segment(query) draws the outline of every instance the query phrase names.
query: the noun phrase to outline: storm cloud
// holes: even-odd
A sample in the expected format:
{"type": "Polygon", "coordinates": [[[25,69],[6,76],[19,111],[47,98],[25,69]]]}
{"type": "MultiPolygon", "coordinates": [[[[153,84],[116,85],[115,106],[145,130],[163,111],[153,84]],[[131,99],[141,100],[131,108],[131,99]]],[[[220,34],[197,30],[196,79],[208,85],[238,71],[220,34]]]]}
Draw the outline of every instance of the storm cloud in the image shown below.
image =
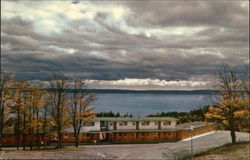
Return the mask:
{"type": "Polygon", "coordinates": [[[209,75],[220,68],[223,63],[227,63],[236,68],[243,68],[249,65],[249,1],[224,2],[206,1],[144,1],[122,1],[117,2],[113,1],[98,2],[79,1],[79,3],[73,3],[69,1],[17,1],[7,1],[3,0],[1,8],[1,62],[2,70],[15,74],[18,79],[47,81],[51,79],[53,74],[64,74],[72,78],[76,77],[85,79],[88,84],[93,88],[152,89],[200,89],[209,88],[209,75]]]}

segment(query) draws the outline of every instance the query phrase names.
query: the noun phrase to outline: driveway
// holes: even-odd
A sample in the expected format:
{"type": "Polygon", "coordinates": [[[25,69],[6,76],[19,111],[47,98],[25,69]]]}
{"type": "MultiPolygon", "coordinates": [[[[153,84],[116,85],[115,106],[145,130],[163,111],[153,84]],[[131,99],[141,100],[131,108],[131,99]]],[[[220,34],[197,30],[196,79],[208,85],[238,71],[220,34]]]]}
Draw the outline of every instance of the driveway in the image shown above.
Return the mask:
{"type": "MultiPolygon", "coordinates": [[[[173,159],[182,156],[186,154],[190,154],[191,143],[190,139],[186,141],[173,142],[154,144],[133,144],[111,145],[90,145],[86,148],[91,151],[92,150],[99,153],[104,157],[107,158],[130,159],[173,159]]],[[[205,149],[222,145],[231,142],[230,131],[216,131],[214,133],[193,139],[193,152],[201,151],[205,149]]],[[[245,133],[237,132],[237,141],[249,141],[249,134],[245,133]]]]}

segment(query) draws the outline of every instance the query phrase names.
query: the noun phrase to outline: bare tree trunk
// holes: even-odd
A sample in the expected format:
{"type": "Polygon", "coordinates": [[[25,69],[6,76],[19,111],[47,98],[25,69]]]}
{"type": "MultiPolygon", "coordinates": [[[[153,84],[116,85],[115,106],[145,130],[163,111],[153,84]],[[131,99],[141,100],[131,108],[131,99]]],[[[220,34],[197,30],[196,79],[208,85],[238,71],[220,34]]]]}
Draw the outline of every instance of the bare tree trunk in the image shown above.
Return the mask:
{"type": "Polygon", "coordinates": [[[235,126],[234,118],[232,114],[229,119],[230,132],[232,143],[235,144],[236,142],[235,126]]]}
{"type": "Polygon", "coordinates": [[[77,134],[75,138],[75,146],[78,147],[79,145],[79,134],[77,134]]]}
{"type": "Polygon", "coordinates": [[[230,133],[231,135],[232,143],[235,144],[236,143],[236,139],[235,130],[233,130],[231,129],[230,133]]]}
{"type": "MultiPolygon", "coordinates": [[[[3,140],[3,136],[4,122],[4,107],[2,106],[1,105],[0,116],[1,114],[0,119],[0,152],[2,149],[3,143],[2,138],[3,140]]],[[[1,103],[3,103],[2,101],[1,103]]]]}
{"type": "Polygon", "coordinates": [[[34,138],[33,129],[32,127],[30,134],[31,138],[30,139],[30,150],[33,150],[33,144],[34,138]]]}
{"type": "Polygon", "coordinates": [[[26,115],[24,111],[23,118],[23,133],[22,140],[23,150],[27,149],[25,148],[26,138],[26,134],[24,130],[26,129],[26,115]]]}
{"type": "MultiPolygon", "coordinates": [[[[32,125],[30,128],[30,150],[33,150],[34,134],[34,129],[32,125]]],[[[34,117],[34,113],[35,115],[34,110],[31,111],[30,123],[34,117]]]]}
{"type": "Polygon", "coordinates": [[[19,149],[20,143],[19,145],[20,137],[20,112],[18,108],[18,113],[17,117],[18,115],[17,120],[17,130],[16,135],[17,133],[16,138],[16,145],[18,151],[19,149]]]}
{"type": "MultiPolygon", "coordinates": [[[[40,148],[40,142],[39,129],[39,125],[37,125],[36,132],[36,136],[37,148],[40,148]]],[[[36,115],[36,120],[38,124],[39,121],[39,113],[37,108],[36,115]]]]}
{"type": "Polygon", "coordinates": [[[58,142],[58,148],[62,148],[62,143],[61,142],[62,136],[61,131],[59,131],[58,142]]]}
{"type": "Polygon", "coordinates": [[[47,133],[46,130],[47,125],[46,127],[47,123],[47,104],[45,104],[44,108],[45,106],[44,111],[44,117],[43,130],[43,135],[44,147],[46,150],[46,142],[45,137],[47,133]]]}

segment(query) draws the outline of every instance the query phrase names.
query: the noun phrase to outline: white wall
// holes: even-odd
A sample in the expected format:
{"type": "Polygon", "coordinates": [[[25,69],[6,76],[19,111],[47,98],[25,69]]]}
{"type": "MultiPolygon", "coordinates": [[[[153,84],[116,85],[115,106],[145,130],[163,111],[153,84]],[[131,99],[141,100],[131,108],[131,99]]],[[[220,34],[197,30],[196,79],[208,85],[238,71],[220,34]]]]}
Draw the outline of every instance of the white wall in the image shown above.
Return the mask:
{"type": "Polygon", "coordinates": [[[95,123],[94,126],[85,126],[83,127],[81,132],[85,132],[94,131],[100,131],[100,122],[99,121],[97,122],[93,122],[95,123]]]}
{"type": "Polygon", "coordinates": [[[142,125],[143,122],[139,122],[139,129],[158,129],[158,122],[157,122],[151,121],[153,122],[149,122],[149,125],[142,125]]]}
{"type": "Polygon", "coordinates": [[[161,122],[161,129],[175,128],[176,124],[176,121],[171,121],[171,124],[169,125],[163,125],[164,122],[161,122]]]}
{"type": "Polygon", "coordinates": [[[130,122],[128,120],[127,125],[124,125],[120,126],[119,123],[121,122],[117,122],[117,130],[125,130],[136,129],[136,122],[130,122]],[[135,125],[132,124],[134,123],[135,125]]]}
{"type": "Polygon", "coordinates": [[[171,127],[175,128],[176,126],[177,121],[171,121],[171,127]]]}
{"type": "MultiPolygon", "coordinates": [[[[136,122],[128,121],[126,126],[124,125],[120,126],[119,123],[121,122],[117,121],[117,130],[131,130],[136,129],[136,122]],[[135,125],[132,124],[134,123],[135,125]]],[[[143,122],[139,122],[139,129],[143,130],[144,129],[158,129],[158,121],[154,122],[156,121],[151,121],[150,120],[149,125],[142,125],[143,122]]],[[[93,126],[84,126],[81,131],[82,132],[96,131],[100,131],[100,121],[98,122],[99,121],[95,122],[94,121],[95,125],[93,126]]],[[[171,124],[169,125],[163,125],[164,121],[162,121],[161,124],[161,129],[175,128],[176,126],[176,121],[171,121],[171,124]]],[[[109,122],[108,124],[108,128],[109,130],[113,130],[114,129],[114,122],[109,122]],[[111,127],[110,123],[113,123],[113,124],[111,127]]]]}
{"type": "Polygon", "coordinates": [[[108,122],[108,130],[113,130],[114,128],[114,122],[108,122]],[[110,125],[111,123],[112,125],[113,126],[110,125]]]}

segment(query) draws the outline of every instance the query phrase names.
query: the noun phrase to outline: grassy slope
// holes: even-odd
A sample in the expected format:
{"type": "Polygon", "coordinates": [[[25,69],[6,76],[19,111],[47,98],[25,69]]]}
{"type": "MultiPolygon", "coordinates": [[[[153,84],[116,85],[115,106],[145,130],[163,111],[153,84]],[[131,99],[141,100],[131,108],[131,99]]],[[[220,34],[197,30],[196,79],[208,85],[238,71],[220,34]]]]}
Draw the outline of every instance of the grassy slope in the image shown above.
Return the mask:
{"type": "Polygon", "coordinates": [[[195,155],[193,159],[197,159],[195,160],[202,159],[226,159],[230,160],[237,159],[246,160],[250,158],[249,155],[249,142],[239,142],[241,143],[231,144],[227,144],[220,147],[218,147],[214,148],[202,153],[198,154],[195,155]]]}

